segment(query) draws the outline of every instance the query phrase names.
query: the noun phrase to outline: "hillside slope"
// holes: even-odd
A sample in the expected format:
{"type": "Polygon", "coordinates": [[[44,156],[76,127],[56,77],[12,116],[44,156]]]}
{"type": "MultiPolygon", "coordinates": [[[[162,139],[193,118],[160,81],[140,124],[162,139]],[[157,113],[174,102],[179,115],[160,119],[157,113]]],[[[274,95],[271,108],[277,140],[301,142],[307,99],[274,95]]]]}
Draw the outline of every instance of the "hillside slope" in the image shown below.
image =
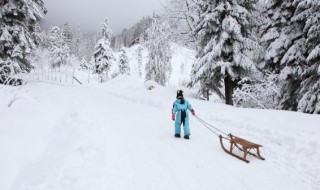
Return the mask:
{"type": "Polygon", "coordinates": [[[104,84],[79,87],[46,83],[30,83],[22,87],[14,87],[0,86],[0,153],[0,190],[64,190],[147,189],[173,189],[190,190],[201,189],[246,190],[250,189],[269,190],[273,189],[312,190],[319,188],[320,158],[319,145],[320,132],[319,127],[320,120],[319,116],[291,112],[247,109],[241,109],[193,99],[191,94],[187,93],[187,97],[199,116],[223,130],[264,145],[261,152],[267,161],[261,161],[249,156],[251,163],[247,164],[232,157],[223,152],[217,138],[192,117],[190,122],[192,135],[190,141],[173,138],[174,131],[170,113],[175,94],[175,89],[158,87],[151,91],[146,90],[145,84],[134,78],[120,76],[104,84]],[[17,99],[9,109],[8,104],[16,94],[17,99]]]}

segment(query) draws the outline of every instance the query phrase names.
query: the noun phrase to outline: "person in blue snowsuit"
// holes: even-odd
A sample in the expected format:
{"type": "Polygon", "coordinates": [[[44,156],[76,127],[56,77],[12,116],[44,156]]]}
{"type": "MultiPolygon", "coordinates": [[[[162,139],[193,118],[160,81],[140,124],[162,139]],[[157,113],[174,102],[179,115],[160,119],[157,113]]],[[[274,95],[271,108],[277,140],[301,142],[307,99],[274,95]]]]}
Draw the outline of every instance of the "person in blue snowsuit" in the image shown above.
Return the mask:
{"type": "Polygon", "coordinates": [[[181,124],[185,125],[184,126],[184,137],[185,139],[189,139],[190,134],[189,121],[189,115],[187,111],[188,110],[193,114],[191,115],[195,115],[195,112],[187,100],[184,99],[182,90],[178,90],[177,93],[176,101],[173,103],[172,116],[172,120],[175,121],[175,136],[176,138],[180,138],[181,136],[181,124]]]}

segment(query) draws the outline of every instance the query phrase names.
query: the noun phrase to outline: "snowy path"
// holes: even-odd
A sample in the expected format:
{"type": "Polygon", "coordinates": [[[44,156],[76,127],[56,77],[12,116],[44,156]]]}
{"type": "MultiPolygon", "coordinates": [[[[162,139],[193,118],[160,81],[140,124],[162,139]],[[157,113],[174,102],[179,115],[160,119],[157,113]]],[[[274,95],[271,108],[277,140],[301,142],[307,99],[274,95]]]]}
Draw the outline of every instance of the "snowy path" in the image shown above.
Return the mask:
{"type": "MultiPolygon", "coordinates": [[[[158,96],[150,95],[144,90],[143,85],[136,85],[129,81],[121,81],[128,86],[110,83],[104,87],[77,88],[45,84],[31,84],[18,92],[25,99],[16,102],[10,109],[5,107],[6,101],[0,101],[0,121],[11,125],[1,125],[0,150],[4,156],[0,158],[0,178],[0,190],[51,190],[124,189],[220,189],[229,190],[233,189],[246,190],[255,189],[264,190],[281,189],[312,190],[317,188],[320,183],[316,176],[319,176],[319,167],[317,163],[319,159],[319,131],[315,125],[320,121],[319,116],[312,116],[296,113],[255,110],[243,110],[206,102],[190,100],[200,116],[217,125],[222,129],[248,138],[265,145],[261,152],[268,160],[262,161],[250,157],[251,163],[246,164],[224,153],[220,147],[218,139],[204,128],[193,118],[191,122],[192,136],[190,141],[173,138],[173,124],[170,120],[170,105],[175,92],[168,89],[161,89],[156,92],[158,96]],[[15,120],[13,114],[17,115],[15,120]]],[[[0,98],[6,100],[10,99],[12,94],[16,93],[16,88],[6,89],[0,98]]]]}

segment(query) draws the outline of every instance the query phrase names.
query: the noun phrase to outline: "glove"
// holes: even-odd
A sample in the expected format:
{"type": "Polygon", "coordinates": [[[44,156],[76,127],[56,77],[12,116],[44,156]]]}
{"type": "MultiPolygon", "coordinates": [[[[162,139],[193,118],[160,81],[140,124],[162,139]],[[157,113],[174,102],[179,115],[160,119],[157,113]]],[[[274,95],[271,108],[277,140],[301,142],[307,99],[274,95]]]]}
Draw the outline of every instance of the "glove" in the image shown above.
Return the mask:
{"type": "Polygon", "coordinates": [[[195,112],[192,108],[191,112],[193,116],[195,116],[195,112]]]}
{"type": "Polygon", "coordinates": [[[172,120],[175,121],[175,116],[176,115],[172,114],[172,120]]]}

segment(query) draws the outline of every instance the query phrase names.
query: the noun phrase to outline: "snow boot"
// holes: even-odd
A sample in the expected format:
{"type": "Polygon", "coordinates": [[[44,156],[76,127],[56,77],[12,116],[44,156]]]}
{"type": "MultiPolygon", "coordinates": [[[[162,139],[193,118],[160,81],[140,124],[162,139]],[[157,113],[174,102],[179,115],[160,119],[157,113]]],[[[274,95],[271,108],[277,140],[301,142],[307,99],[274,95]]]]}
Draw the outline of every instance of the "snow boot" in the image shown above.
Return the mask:
{"type": "Polygon", "coordinates": [[[181,137],[180,134],[175,134],[176,139],[177,138],[180,138],[181,137]]]}
{"type": "Polygon", "coordinates": [[[185,135],[184,138],[186,139],[190,139],[189,136],[190,135],[185,135]]]}

